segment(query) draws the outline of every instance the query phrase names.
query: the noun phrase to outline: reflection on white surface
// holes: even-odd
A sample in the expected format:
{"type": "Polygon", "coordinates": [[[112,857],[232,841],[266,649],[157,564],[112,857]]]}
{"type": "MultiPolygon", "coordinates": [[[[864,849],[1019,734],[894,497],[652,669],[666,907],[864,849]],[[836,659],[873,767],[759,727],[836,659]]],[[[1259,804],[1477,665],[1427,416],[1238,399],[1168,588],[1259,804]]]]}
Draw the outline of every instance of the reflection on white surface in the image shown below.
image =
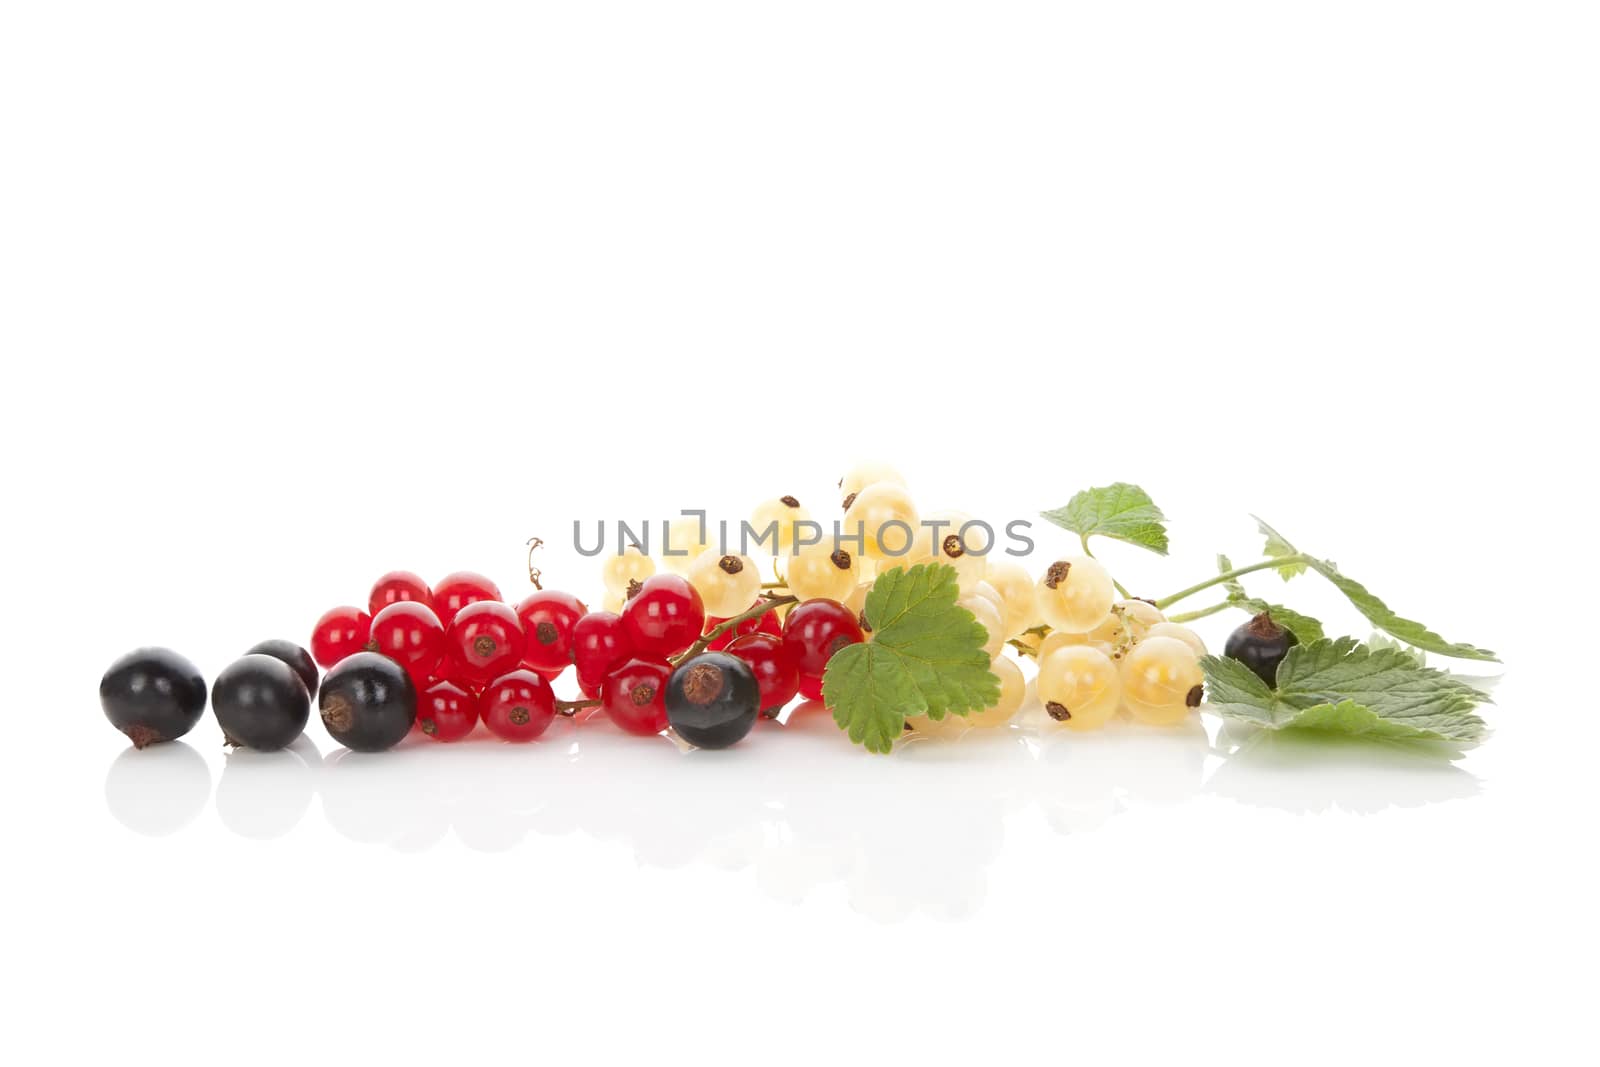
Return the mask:
{"type": "MultiPolygon", "coordinates": [[[[1061,834],[1093,830],[1129,808],[1182,804],[1201,793],[1298,812],[1369,812],[1472,796],[1477,779],[1435,756],[1354,741],[1221,731],[1215,746],[1199,719],[1167,731],[1122,722],[1088,735],[1050,729],[1035,705],[1008,729],[970,732],[958,740],[908,739],[891,758],[870,758],[848,747],[827,715],[815,707],[801,707],[786,725],[762,722],[753,736],[733,751],[686,751],[624,735],[604,720],[558,721],[539,744],[511,747],[480,734],[466,742],[441,746],[415,736],[388,754],[365,755],[338,748],[322,757],[305,737],[281,753],[230,753],[214,800],[221,824],[244,838],[282,837],[302,822],[317,795],[326,824],[351,841],[406,851],[425,851],[451,834],[474,850],[505,851],[532,837],[579,832],[627,847],[642,865],[670,869],[698,861],[731,871],[750,870],[764,895],[797,902],[819,887],[843,882],[854,909],[888,922],[918,911],[947,919],[972,915],[984,901],[986,873],[1003,846],[1006,817],[1034,808],[1061,834]]],[[[141,834],[172,834],[202,811],[211,786],[206,764],[192,748],[181,743],[121,754],[109,767],[104,793],[116,819],[141,834]]]]}

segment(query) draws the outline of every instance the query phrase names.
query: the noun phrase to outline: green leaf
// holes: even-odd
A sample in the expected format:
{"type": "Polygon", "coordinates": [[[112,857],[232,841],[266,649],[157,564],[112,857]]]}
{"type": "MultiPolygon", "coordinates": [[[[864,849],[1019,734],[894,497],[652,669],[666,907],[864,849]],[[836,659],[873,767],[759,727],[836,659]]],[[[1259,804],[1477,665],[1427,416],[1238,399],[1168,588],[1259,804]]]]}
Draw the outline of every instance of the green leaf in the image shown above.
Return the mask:
{"type": "MultiPolygon", "coordinates": [[[[1494,652],[1467,644],[1450,642],[1421,623],[1400,616],[1358,582],[1342,574],[1333,562],[1309,557],[1304,564],[1321,575],[1342,592],[1373,626],[1415,648],[1452,658],[1499,662],[1494,652]]],[[[1297,551],[1279,534],[1257,517],[1261,531],[1268,536],[1267,554],[1274,558],[1297,551]]]]}
{"type": "MultiPolygon", "coordinates": [[[[1252,516],[1257,521],[1259,530],[1266,538],[1264,554],[1270,558],[1280,558],[1298,555],[1298,550],[1276,531],[1258,517],[1252,516]]],[[[1278,573],[1287,581],[1305,572],[1307,568],[1306,563],[1297,561],[1277,568],[1278,573]]]]}
{"type": "Polygon", "coordinates": [[[1404,644],[1379,631],[1374,631],[1367,639],[1365,643],[1372,649],[1393,649],[1407,654],[1419,665],[1426,665],[1425,655],[1422,651],[1404,644]]]}
{"type": "Polygon", "coordinates": [[[1167,555],[1168,541],[1164,515],[1142,488],[1126,483],[1117,483],[1107,486],[1080,491],[1063,507],[1041,513],[1043,518],[1078,535],[1085,540],[1096,535],[1108,537],[1145,548],[1162,555],[1167,555]]]}
{"type": "Polygon", "coordinates": [[[906,716],[924,715],[936,720],[950,713],[964,714],[989,708],[999,699],[999,681],[990,670],[990,657],[983,651],[988,634],[971,613],[956,604],[959,592],[956,569],[942,564],[924,564],[880,575],[866,597],[864,611],[874,636],[870,642],[847,646],[831,656],[824,675],[823,696],[837,723],[852,740],[875,752],[887,752],[902,733],[906,716]]]}
{"type": "Polygon", "coordinates": [[[1224,716],[1269,729],[1311,729],[1397,739],[1424,739],[1474,744],[1482,738],[1486,727],[1474,709],[1487,698],[1483,692],[1442,672],[1419,665],[1410,655],[1395,649],[1371,649],[1348,637],[1293,647],[1279,666],[1275,691],[1236,660],[1212,656],[1203,659],[1211,705],[1224,716]]]}
{"type": "MultiPolygon", "coordinates": [[[[1278,624],[1291,631],[1303,645],[1322,639],[1325,635],[1324,629],[1318,620],[1283,606],[1249,596],[1240,581],[1236,578],[1223,583],[1229,604],[1256,616],[1267,611],[1278,624]]],[[[1230,559],[1225,555],[1218,555],[1217,560],[1219,573],[1227,573],[1233,569],[1230,559]]]]}

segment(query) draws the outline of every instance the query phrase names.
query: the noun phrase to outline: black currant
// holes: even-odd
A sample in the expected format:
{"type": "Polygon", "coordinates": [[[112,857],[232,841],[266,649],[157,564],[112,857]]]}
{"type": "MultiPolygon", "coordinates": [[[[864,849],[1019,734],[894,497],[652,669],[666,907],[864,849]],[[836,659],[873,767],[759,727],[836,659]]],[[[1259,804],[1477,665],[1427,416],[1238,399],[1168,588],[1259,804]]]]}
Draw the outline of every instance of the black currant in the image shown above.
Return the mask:
{"type": "Polygon", "coordinates": [[[752,670],[742,659],[725,653],[715,652],[700,655],[678,666],[668,680],[664,696],[668,721],[677,734],[688,742],[702,748],[713,749],[728,747],[745,737],[756,721],[760,703],[760,686],[752,670]]]}
{"type": "Polygon", "coordinates": [[[264,654],[248,654],[223,669],[213,684],[211,698],[213,710],[228,744],[263,751],[275,751],[285,747],[301,734],[309,717],[310,700],[305,685],[292,667],[276,657],[264,654]]]}
{"type": "Polygon", "coordinates": [[[1276,623],[1268,612],[1262,612],[1233,631],[1227,639],[1224,650],[1225,656],[1241,662],[1269,686],[1275,687],[1278,668],[1290,648],[1300,643],[1294,633],[1276,623]]]}
{"type": "Polygon", "coordinates": [[[291,641],[280,639],[272,639],[258,643],[247,650],[245,655],[262,654],[279,659],[291,667],[305,686],[309,698],[315,698],[318,690],[319,678],[319,669],[314,659],[307,650],[291,641]]]}
{"type": "Polygon", "coordinates": [[[400,665],[388,657],[372,652],[359,652],[344,658],[323,678],[319,700],[321,718],[330,735],[339,743],[357,752],[378,752],[393,747],[409,733],[416,718],[417,694],[412,681],[400,665]]]}
{"type": "Polygon", "coordinates": [[[166,648],[140,648],[116,660],[103,676],[100,685],[100,699],[106,718],[140,749],[154,743],[174,740],[188,733],[200,719],[206,705],[207,693],[205,681],[196,667],[182,656],[166,648]]]}

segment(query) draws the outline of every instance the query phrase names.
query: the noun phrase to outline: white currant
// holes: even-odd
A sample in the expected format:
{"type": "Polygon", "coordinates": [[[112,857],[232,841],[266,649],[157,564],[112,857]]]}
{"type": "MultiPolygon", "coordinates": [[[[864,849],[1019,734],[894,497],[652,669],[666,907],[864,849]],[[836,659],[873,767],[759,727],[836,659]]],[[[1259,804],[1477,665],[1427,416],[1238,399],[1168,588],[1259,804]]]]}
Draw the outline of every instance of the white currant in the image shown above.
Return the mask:
{"type": "Polygon", "coordinates": [[[642,582],[656,572],[655,561],[642,553],[636,545],[630,545],[619,555],[608,557],[602,565],[602,579],[607,592],[625,597],[632,582],[642,582]]]}
{"type": "Polygon", "coordinates": [[[1056,648],[1040,660],[1037,691],[1051,720],[1073,730],[1090,730],[1102,727],[1117,711],[1122,699],[1122,685],[1118,668],[1102,650],[1089,645],[1069,645],[1056,648]]]}
{"type": "Polygon", "coordinates": [[[1038,608],[1045,622],[1058,631],[1087,633],[1104,622],[1116,597],[1115,587],[1109,574],[1103,566],[1089,557],[1081,556],[1062,559],[1052,563],[1038,582],[1036,589],[1038,608]]]}
{"type": "Polygon", "coordinates": [[[859,534],[862,554],[881,561],[900,561],[912,553],[919,522],[917,510],[907,490],[902,486],[885,482],[879,482],[867,486],[855,495],[846,511],[841,531],[852,539],[859,534]]]}
{"type": "Polygon", "coordinates": [[[1180,722],[1203,701],[1204,675],[1194,650],[1182,641],[1172,637],[1149,637],[1131,650],[1121,663],[1123,704],[1134,717],[1147,723],[1169,725],[1180,722]]]}
{"type": "Polygon", "coordinates": [[[762,577],[753,560],[747,556],[721,553],[715,549],[708,549],[695,559],[686,577],[700,594],[706,615],[728,619],[747,610],[755,603],[761,591],[762,577]]]}
{"type": "Polygon", "coordinates": [[[792,594],[803,601],[822,598],[845,602],[855,591],[859,583],[859,569],[856,558],[851,552],[841,549],[830,552],[825,545],[806,546],[796,555],[783,559],[785,579],[792,594]]]}

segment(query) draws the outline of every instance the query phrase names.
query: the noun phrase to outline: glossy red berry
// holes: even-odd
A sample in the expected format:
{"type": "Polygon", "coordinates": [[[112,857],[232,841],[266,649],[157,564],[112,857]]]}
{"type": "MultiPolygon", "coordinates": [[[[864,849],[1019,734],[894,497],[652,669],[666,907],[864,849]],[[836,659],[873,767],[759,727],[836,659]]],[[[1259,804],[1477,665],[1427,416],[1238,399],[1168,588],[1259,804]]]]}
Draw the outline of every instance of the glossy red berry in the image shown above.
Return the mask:
{"type": "Polygon", "coordinates": [[[445,630],[431,609],[416,601],[398,601],[384,608],[372,619],[367,649],[383,654],[401,664],[421,691],[433,677],[447,650],[445,630]]]}
{"type": "Polygon", "coordinates": [[[627,732],[640,735],[657,735],[668,726],[668,720],[664,700],[665,687],[674,667],[663,657],[634,657],[613,669],[603,683],[600,693],[601,706],[614,723],[627,732]]]}
{"type": "Polygon", "coordinates": [[[473,603],[502,600],[497,585],[480,574],[462,571],[449,574],[433,588],[433,607],[442,624],[448,628],[458,613],[464,608],[473,603]]]}
{"type": "Polygon", "coordinates": [[[531,741],[540,736],[549,726],[555,717],[555,698],[549,683],[537,673],[527,670],[516,670],[497,679],[484,690],[479,703],[482,720],[490,731],[503,740],[515,742],[531,741]]]}
{"type": "Polygon", "coordinates": [[[433,603],[432,591],[418,575],[408,571],[391,571],[377,580],[369,593],[368,611],[374,618],[386,607],[394,603],[408,601],[419,603],[432,609],[433,603]]]}
{"type": "Polygon", "coordinates": [[[483,685],[516,669],[520,663],[524,652],[524,638],[515,611],[499,601],[480,601],[466,606],[458,612],[447,630],[448,650],[453,663],[452,673],[474,684],[483,685]]]}
{"type": "Polygon", "coordinates": [[[342,606],[328,610],[317,622],[310,640],[310,649],[316,662],[325,669],[330,669],[352,654],[365,650],[370,634],[371,616],[353,606],[342,606]]]}
{"type": "Polygon", "coordinates": [[[470,691],[448,681],[438,681],[419,694],[416,725],[419,731],[436,741],[447,742],[459,740],[471,734],[479,719],[478,701],[470,691]]]}
{"type": "MultiPolygon", "coordinates": [[[[768,610],[756,618],[743,620],[734,628],[716,638],[708,644],[707,649],[711,651],[724,650],[733,641],[740,637],[755,633],[764,633],[781,636],[782,632],[782,623],[776,610],[768,610]]],[[[729,620],[711,617],[706,620],[704,632],[708,633],[729,620]]]]}
{"type": "Polygon", "coordinates": [[[621,613],[623,632],[631,647],[642,655],[668,657],[686,650],[701,636],[705,615],[700,593],[684,578],[668,572],[648,577],[628,599],[621,613]]]}
{"type": "Polygon", "coordinates": [[[772,713],[787,705],[798,693],[800,676],[792,654],[786,648],[780,636],[768,633],[756,633],[737,638],[727,646],[726,652],[744,661],[754,673],[760,689],[760,711],[772,713]]]}
{"type": "Polygon", "coordinates": [[[790,613],[784,627],[784,644],[793,657],[800,675],[820,678],[830,657],[842,648],[863,641],[863,633],[856,615],[837,601],[819,598],[797,605],[790,613]]]}
{"type": "Polygon", "coordinates": [[[575,625],[587,610],[583,603],[570,594],[553,590],[541,590],[527,597],[518,605],[516,612],[525,636],[523,664],[551,679],[551,672],[559,672],[572,662],[572,638],[575,625]]]}
{"type": "Polygon", "coordinates": [[[824,680],[819,676],[801,675],[799,679],[798,690],[801,696],[810,701],[821,701],[823,697],[822,689],[824,680]]]}
{"type": "Polygon", "coordinates": [[[633,651],[624,634],[620,617],[610,612],[592,612],[585,615],[575,624],[572,642],[574,661],[580,686],[586,691],[598,691],[612,667],[631,656],[633,651]]]}

